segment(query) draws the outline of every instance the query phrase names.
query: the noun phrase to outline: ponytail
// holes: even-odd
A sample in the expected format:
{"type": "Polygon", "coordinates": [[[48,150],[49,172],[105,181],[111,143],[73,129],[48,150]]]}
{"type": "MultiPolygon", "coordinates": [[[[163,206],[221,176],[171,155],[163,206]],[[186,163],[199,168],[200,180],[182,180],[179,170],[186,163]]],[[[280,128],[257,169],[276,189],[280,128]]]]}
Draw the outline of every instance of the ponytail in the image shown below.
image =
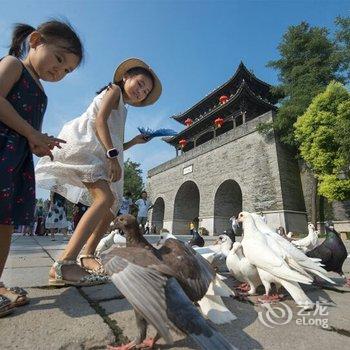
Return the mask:
{"type": "Polygon", "coordinates": [[[79,37],[69,23],[53,19],[44,23],[43,23],[36,29],[29,25],[21,23],[16,24],[13,31],[11,45],[9,50],[9,54],[22,59],[28,50],[27,38],[33,31],[38,31],[45,41],[47,43],[55,45],[66,50],[79,58],[79,64],[82,62],[84,54],[83,46],[79,37]]]}
{"type": "Polygon", "coordinates": [[[11,45],[9,51],[9,55],[12,55],[18,58],[22,58],[26,52],[27,50],[27,43],[26,39],[31,33],[35,31],[35,30],[36,29],[29,25],[21,23],[17,23],[19,24],[16,24],[13,31],[11,45]]]}

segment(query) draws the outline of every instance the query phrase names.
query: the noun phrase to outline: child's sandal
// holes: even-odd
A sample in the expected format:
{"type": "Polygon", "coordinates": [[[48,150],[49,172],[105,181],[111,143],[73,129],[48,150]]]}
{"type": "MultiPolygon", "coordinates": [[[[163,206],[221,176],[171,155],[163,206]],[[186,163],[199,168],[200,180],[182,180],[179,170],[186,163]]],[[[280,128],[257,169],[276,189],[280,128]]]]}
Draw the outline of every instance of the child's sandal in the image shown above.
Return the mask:
{"type": "Polygon", "coordinates": [[[10,299],[5,296],[1,295],[0,296],[0,317],[3,317],[7,315],[13,311],[12,303],[10,299]]]}
{"type": "MultiPolygon", "coordinates": [[[[6,292],[2,292],[2,296],[10,300],[11,304],[11,308],[22,306],[29,303],[29,299],[27,296],[27,291],[20,287],[13,287],[9,288],[6,288],[6,292]]],[[[0,287],[5,288],[4,284],[0,282],[0,287]]]]}
{"type": "Polygon", "coordinates": [[[105,283],[110,280],[105,276],[91,275],[93,274],[83,276],[77,281],[73,281],[64,279],[62,273],[62,266],[77,265],[77,261],[65,260],[61,260],[54,262],[53,267],[55,271],[55,278],[49,277],[49,285],[52,286],[90,286],[97,285],[105,283]]]}
{"type": "Polygon", "coordinates": [[[104,268],[101,261],[96,255],[90,254],[83,254],[79,256],[78,260],[78,264],[88,272],[91,274],[96,275],[98,275],[107,276],[108,274],[104,268]],[[90,269],[84,266],[83,261],[81,261],[85,258],[90,258],[95,260],[99,265],[99,267],[98,268],[90,269]]]}

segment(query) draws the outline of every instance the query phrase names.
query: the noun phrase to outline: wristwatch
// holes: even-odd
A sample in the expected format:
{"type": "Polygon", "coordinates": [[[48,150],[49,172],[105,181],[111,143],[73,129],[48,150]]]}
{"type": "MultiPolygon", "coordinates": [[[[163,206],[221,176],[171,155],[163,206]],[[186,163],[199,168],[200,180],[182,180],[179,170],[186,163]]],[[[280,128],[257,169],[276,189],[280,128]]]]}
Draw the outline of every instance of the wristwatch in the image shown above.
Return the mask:
{"type": "Polygon", "coordinates": [[[106,155],[107,158],[112,159],[117,157],[119,153],[117,149],[116,148],[112,148],[112,149],[107,150],[106,155]]]}

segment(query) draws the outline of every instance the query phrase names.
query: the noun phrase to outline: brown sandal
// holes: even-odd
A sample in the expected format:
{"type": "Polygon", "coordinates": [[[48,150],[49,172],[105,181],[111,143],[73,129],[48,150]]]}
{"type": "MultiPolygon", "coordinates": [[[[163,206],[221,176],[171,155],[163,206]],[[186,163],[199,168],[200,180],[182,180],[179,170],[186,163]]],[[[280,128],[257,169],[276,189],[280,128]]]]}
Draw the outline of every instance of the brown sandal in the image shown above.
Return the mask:
{"type": "MultiPolygon", "coordinates": [[[[1,293],[2,296],[10,300],[11,304],[11,308],[22,306],[29,303],[29,299],[27,296],[27,291],[20,287],[12,287],[10,288],[6,288],[6,291],[1,293]]],[[[0,287],[1,287],[5,288],[4,284],[0,282],[0,287]]]]}
{"type": "Polygon", "coordinates": [[[5,316],[12,312],[13,310],[12,304],[10,299],[5,296],[1,295],[0,296],[0,318],[5,316]]]}

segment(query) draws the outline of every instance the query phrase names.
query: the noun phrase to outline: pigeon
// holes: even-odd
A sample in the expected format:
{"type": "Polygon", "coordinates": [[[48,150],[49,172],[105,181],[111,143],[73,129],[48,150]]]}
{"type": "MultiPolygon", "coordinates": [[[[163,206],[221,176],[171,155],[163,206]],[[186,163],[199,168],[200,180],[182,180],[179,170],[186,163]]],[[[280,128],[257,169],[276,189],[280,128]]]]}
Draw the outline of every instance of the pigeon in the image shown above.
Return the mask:
{"type": "MultiPolygon", "coordinates": [[[[202,314],[211,320],[214,324],[221,324],[228,323],[238,318],[225,306],[222,300],[222,297],[235,297],[235,293],[229,289],[229,288],[222,280],[224,277],[216,273],[216,278],[210,285],[206,293],[202,299],[197,302],[200,307],[202,314]]],[[[213,262],[215,255],[220,253],[220,248],[217,244],[212,246],[202,247],[194,247],[192,248],[209,262],[213,262]]],[[[157,243],[157,245],[163,245],[167,239],[178,239],[173,234],[169,233],[166,235],[161,235],[160,239],[157,243]]]]}
{"type": "Polygon", "coordinates": [[[142,235],[135,218],[131,215],[127,214],[117,217],[117,223],[126,235],[127,243],[125,248],[112,248],[104,253],[101,258],[106,270],[111,276],[112,281],[128,300],[134,309],[138,331],[137,337],[130,343],[121,347],[114,347],[109,349],[131,349],[143,347],[152,347],[161,336],[168,345],[173,343],[172,330],[181,334],[185,333],[197,343],[201,349],[209,350],[218,349],[237,349],[232,345],[210,324],[202,316],[193,303],[203,297],[215,275],[203,258],[181,242],[173,239],[168,239],[160,249],[154,248],[142,235]],[[155,338],[146,340],[147,324],[152,324],[157,331],[155,338]]]}
{"type": "Polygon", "coordinates": [[[297,248],[292,244],[280,236],[269,227],[262,219],[258,214],[252,213],[255,224],[259,231],[263,233],[268,241],[269,246],[278,254],[282,254],[284,257],[293,268],[303,274],[305,274],[308,276],[318,276],[332,284],[334,283],[327,275],[327,271],[323,269],[320,263],[321,259],[317,258],[312,259],[305,255],[302,251],[297,248]]]}
{"type": "Polygon", "coordinates": [[[262,283],[257,270],[255,266],[249,263],[249,262],[244,255],[243,252],[242,244],[238,242],[232,243],[231,239],[227,236],[222,235],[218,237],[221,245],[222,252],[226,257],[226,264],[229,271],[238,281],[242,282],[246,282],[247,286],[243,286],[239,288],[244,291],[247,291],[249,295],[254,295],[258,286],[262,284],[262,283]],[[233,245],[231,249],[228,249],[229,245],[233,245]]]}
{"type": "Polygon", "coordinates": [[[342,267],[346,258],[348,253],[344,244],[337,231],[335,230],[333,225],[326,223],[325,227],[326,233],[326,237],[322,244],[316,247],[312,250],[306,253],[307,256],[313,258],[318,258],[324,266],[325,270],[335,272],[337,273],[346,280],[346,285],[350,286],[350,281],[345,276],[343,272],[342,267]]]}
{"type": "Polygon", "coordinates": [[[247,212],[241,212],[238,217],[238,221],[243,223],[244,236],[242,242],[243,252],[250,264],[255,265],[265,290],[265,294],[264,301],[274,301],[279,300],[274,296],[270,296],[271,283],[276,283],[282,285],[289,293],[297,304],[307,309],[312,309],[314,305],[301,288],[298,283],[311,284],[313,280],[308,274],[295,270],[289,262],[283,249],[275,250],[271,248],[269,238],[257,229],[253,216],[247,212]]]}
{"type": "Polygon", "coordinates": [[[292,244],[299,248],[300,249],[305,253],[315,248],[318,244],[318,236],[319,232],[317,231],[312,223],[308,223],[308,234],[309,235],[304,238],[297,240],[292,241],[292,244]]]}
{"type": "Polygon", "coordinates": [[[126,244],[126,239],[117,231],[119,230],[113,230],[112,232],[105,237],[101,239],[96,248],[96,255],[98,256],[104,251],[108,249],[114,244],[119,245],[117,246],[122,246],[126,244]]]}
{"type": "Polygon", "coordinates": [[[203,247],[205,243],[203,237],[196,231],[198,230],[193,230],[193,235],[192,239],[189,242],[190,246],[192,246],[203,247]]]}

